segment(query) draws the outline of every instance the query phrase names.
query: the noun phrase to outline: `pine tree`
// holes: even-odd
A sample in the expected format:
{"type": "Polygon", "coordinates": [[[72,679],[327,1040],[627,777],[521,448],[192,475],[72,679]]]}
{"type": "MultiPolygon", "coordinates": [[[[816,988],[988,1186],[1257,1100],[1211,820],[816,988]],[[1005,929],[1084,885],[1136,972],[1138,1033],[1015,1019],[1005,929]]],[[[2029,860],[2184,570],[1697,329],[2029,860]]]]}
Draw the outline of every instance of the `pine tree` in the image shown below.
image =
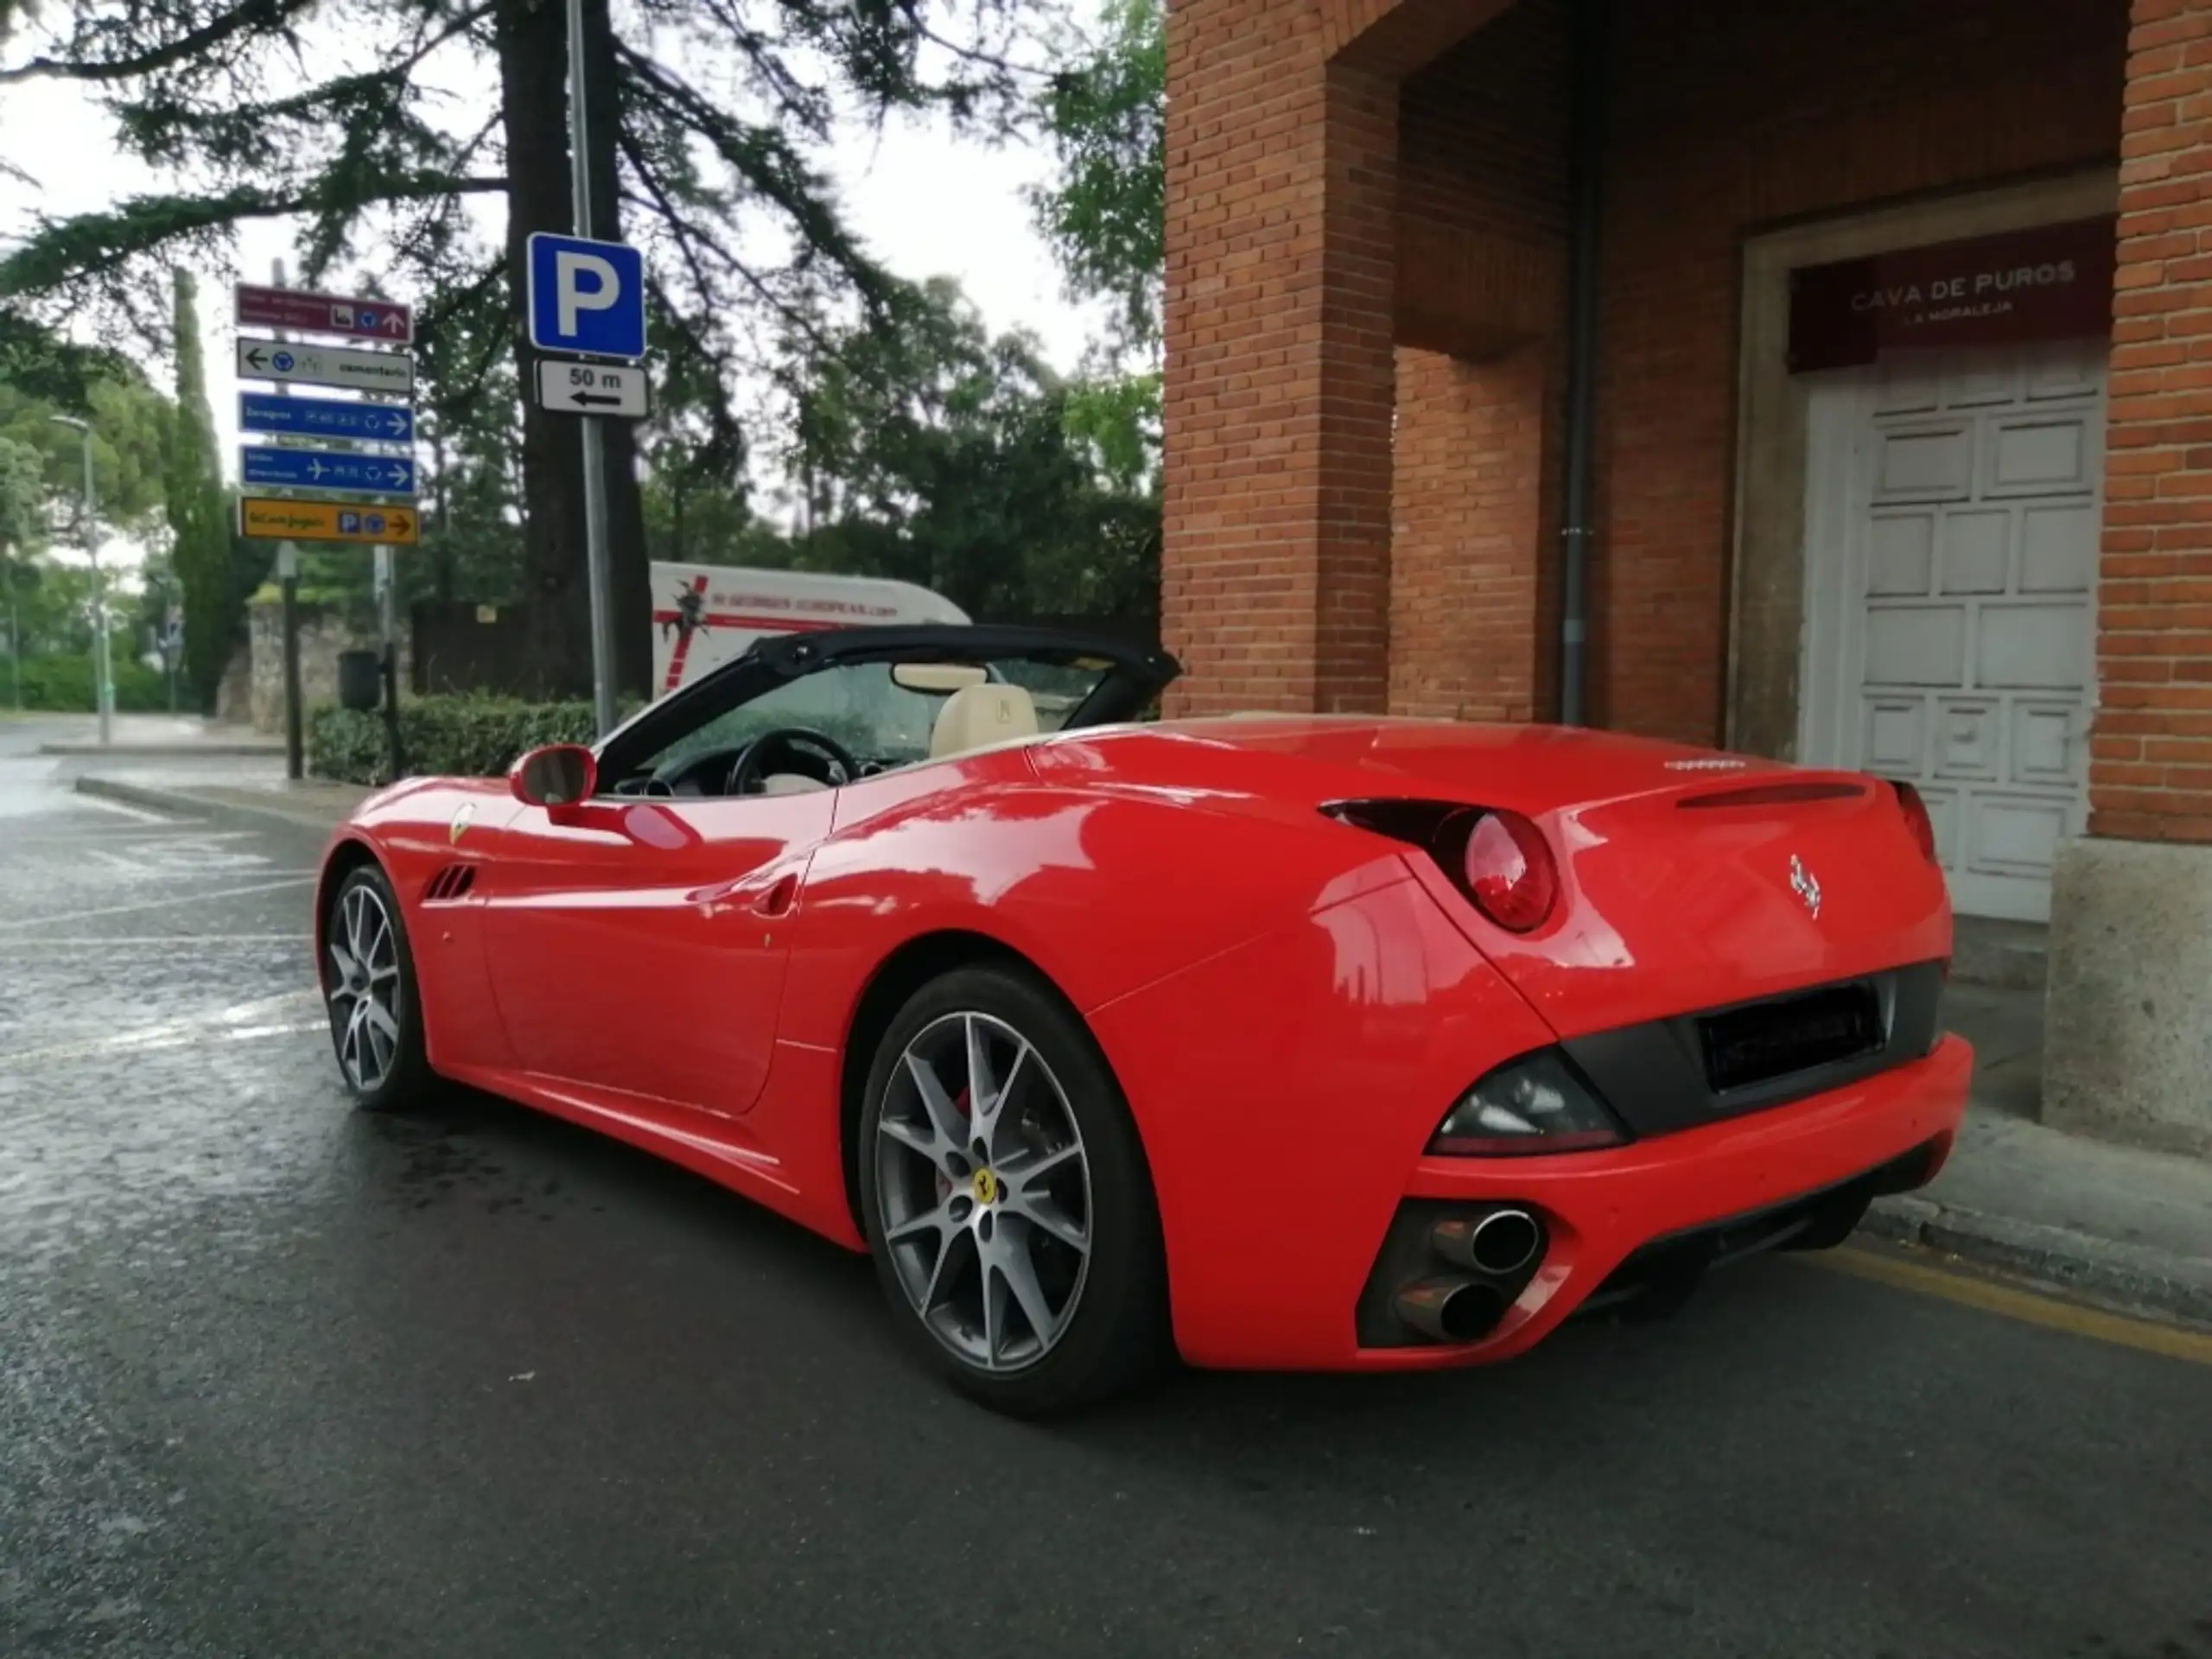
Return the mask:
{"type": "Polygon", "coordinates": [[[180,269],[173,274],[176,406],[170,429],[165,477],[167,519],[173,536],[172,564],[183,590],[185,673],[203,710],[212,713],[222,677],[238,639],[244,611],[234,573],[233,532],[219,468],[216,435],[207,396],[194,277],[180,269]]]}
{"type": "MultiPolygon", "coordinates": [[[[48,49],[0,67],[0,86],[39,76],[72,79],[97,90],[117,118],[124,150],[194,187],[48,223],[0,262],[0,299],[38,295],[57,308],[89,305],[146,331],[150,279],[182,257],[218,254],[238,223],[270,218],[298,222],[302,280],[325,283],[370,245],[390,251],[385,280],[416,304],[426,361],[463,314],[512,358],[518,392],[535,381],[516,272],[530,233],[570,226],[564,8],[555,0],[77,0],[48,49]],[[440,127],[430,85],[473,74],[498,92],[473,130],[440,127]],[[327,80],[302,77],[310,10],[317,32],[343,32],[350,70],[327,80]],[[486,194],[505,197],[506,241],[490,250],[472,232],[464,205],[486,194]]],[[[1053,14],[1033,0],[640,0],[615,28],[607,0],[584,0],[595,236],[630,238],[647,250],[654,320],[688,373],[702,365],[732,391],[745,372],[773,367],[775,341],[814,330],[826,310],[883,317],[899,289],[849,234],[809,152],[829,140],[839,109],[942,108],[961,122],[1011,118],[1020,82],[1005,56],[1020,30],[1053,14]]],[[[524,573],[544,690],[577,692],[588,684],[588,613],[577,425],[525,404],[519,415],[526,529],[524,573]]],[[[608,423],[609,497],[620,684],[643,692],[650,677],[650,599],[633,433],[608,423]]],[[[431,395],[456,405],[477,396],[485,359],[447,352],[431,395]]]]}

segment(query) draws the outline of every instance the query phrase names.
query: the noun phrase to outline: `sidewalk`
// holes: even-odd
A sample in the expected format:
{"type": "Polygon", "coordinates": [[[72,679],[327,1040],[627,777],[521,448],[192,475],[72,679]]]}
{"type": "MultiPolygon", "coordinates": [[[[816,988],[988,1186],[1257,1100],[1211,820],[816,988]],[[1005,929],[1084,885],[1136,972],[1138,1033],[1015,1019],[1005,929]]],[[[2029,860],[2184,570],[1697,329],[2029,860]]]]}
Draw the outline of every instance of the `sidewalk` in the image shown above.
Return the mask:
{"type": "Polygon", "coordinates": [[[1974,1103],[1948,1165],[1934,1184],[1919,1192],[1878,1200],[1863,1230],[2066,1288],[2101,1302],[2212,1326],[2212,1161],[2138,1149],[2069,1135],[1986,1105],[1979,1080],[1974,1103]]]}
{"type": "Polygon", "coordinates": [[[211,810],[248,812],[326,831],[334,827],[373,791],[364,786],[311,779],[292,781],[280,775],[226,774],[219,779],[192,776],[168,776],[143,770],[127,776],[86,775],[77,778],[73,787],[80,793],[160,812],[187,815],[211,810]]]}
{"type": "Polygon", "coordinates": [[[103,746],[99,741],[97,721],[94,716],[71,717],[69,734],[41,741],[37,753],[49,756],[138,758],[227,758],[282,757],[285,747],[282,738],[264,735],[245,726],[220,724],[187,715],[117,715],[111,717],[111,743],[103,746]]]}
{"type": "MultiPolygon", "coordinates": [[[[2006,973],[2010,983],[1953,983],[1945,1000],[1948,1026],[1976,1046],[1974,1096],[1958,1147],[1938,1179],[1922,1192],[1878,1200],[1862,1227],[1867,1234],[1919,1244],[1990,1268],[2040,1281],[2105,1303],[2212,1326],[2212,1161],[2141,1150],[2066,1135],[2035,1122],[2039,1105],[2042,991],[2006,973]]],[[[79,778],[79,791],[165,812],[246,811],[327,830],[371,791],[358,786],[239,772],[217,781],[187,775],[79,778]]]]}

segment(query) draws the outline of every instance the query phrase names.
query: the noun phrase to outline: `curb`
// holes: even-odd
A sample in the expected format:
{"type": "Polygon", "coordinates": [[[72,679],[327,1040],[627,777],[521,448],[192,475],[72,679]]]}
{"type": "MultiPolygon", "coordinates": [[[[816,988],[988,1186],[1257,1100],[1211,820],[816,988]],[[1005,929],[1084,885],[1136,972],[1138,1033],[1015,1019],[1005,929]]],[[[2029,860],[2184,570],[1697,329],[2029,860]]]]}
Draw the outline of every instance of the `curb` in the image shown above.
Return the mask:
{"type": "Polygon", "coordinates": [[[238,741],[181,744],[116,743],[104,746],[95,741],[57,741],[39,744],[37,754],[51,757],[156,759],[213,758],[221,759],[264,759],[284,755],[283,746],[238,741]]]}
{"type": "Polygon", "coordinates": [[[267,803],[211,798],[184,789],[167,789],[96,776],[85,776],[73,780],[75,792],[162,813],[191,817],[229,813],[270,818],[291,825],[329,832],[339,820],[307,808],[289,806],[278,800],[267,803]]]}
{"type": "Polygon", "coordinates": [[[2121,1308],[2212,1327],[2212,1263],[2052,1225],[2025,1222],[1943,1205],[1924,1198],[1901,1196],[1878,1199],[1860,1224],[1859,1232],[1877,1238],[1925,1247],[1978,1264],[2043,1281],[2121,1308]]]}

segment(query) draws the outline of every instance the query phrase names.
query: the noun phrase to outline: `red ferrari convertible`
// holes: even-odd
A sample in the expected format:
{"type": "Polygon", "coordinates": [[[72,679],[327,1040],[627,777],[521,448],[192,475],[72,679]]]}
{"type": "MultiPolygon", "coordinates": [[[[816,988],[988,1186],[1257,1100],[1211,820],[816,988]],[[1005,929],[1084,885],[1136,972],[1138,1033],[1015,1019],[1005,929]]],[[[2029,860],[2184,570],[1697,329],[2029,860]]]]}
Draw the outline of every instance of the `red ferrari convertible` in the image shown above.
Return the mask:
{"type": "Polygon", "coordinates": [[[1672,1306],[1712,1264],[1760,1249],[1834,1246],[1877,1195],[1925,1184],[1944,1162],[1966,1103],[1971,1052],[1940,1021],[1952,920],[1927,812],[1909,786],[1589,731],[1350,716],[1140,720],[1177,667],[1166,656],[1042,630],[931,625],[778,637],[639,714],[596,747],[537,749],[499,780],[410,779],[377,794],[334,837],[316,895],[317,956],[344,1082],[365,1108],[404,1107],[447,1079],[507,1096],[661,1153],[873,1259],[896,1319],[963,1387],[1000,1409],[1041,1413],[1126,1386],[1172,1351],[1203,1367],[1380,1370],[1463,1365],[1516,1355],[1582,1310],[1672,1306]]]}

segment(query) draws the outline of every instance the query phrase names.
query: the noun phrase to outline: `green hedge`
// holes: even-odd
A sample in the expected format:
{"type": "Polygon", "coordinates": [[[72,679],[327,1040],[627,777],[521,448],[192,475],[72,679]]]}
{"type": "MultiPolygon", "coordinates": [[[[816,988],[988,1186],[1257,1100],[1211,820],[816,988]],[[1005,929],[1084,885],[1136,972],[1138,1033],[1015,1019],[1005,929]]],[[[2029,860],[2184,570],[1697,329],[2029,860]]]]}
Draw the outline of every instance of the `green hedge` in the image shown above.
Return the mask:
{"type": "MultiPolygon", "coordinates": [[[[489,696],[438,696],[402,700],[399,719],[402,751],[408,775],[501,777],[517,757],[535,747],[555,742],[592,743],[597,736],[593,709],[587,701],[543,704],[489,696]]],[[[318,777],[375,786],[391,782],[387,736],[381,712],[353,712],[332,704],[309,710],[306,735],[309,770],[318,777]]]]}
{"type": "MultiPolygon", "coordinates": [[[[432,696],[403,700],[400,706],[401,746],[407,776],[503,777],[516,758],[533,747],[558,741],[593,745],[596,734],[592,705],[584,702],[541,703],[484,696],[432,696]]],[[[309,709],[305,734],[308,771],[316,777],[374,786],[391,783],[387,734],[381,711],[353,712],[333,704],[309,709]]],[[[859,754],[874,747],[873,723],[852,715],[774,709],[732,711],[659,758],[664,768],[677,765],[693,754],[733,747],[772,728],[802,724],[820,731],[859,754]]],[[[618,710],[626,718],[639,704],[629,699],[618,710]]]]}
{"type": "MultiPolygon", "coordinates": [[[[21,664],[22,704],[26,710],[95,713],[94,677],[91,657],[74,655],[26,658],[21,664]]],[[[168,684],[162,674],[138,662],[118,658],[112,664],[116,709],[120,712],[165,712],[168,707],[168,684]]],[[[16,684],[14,665],[0,658],[0,707],[12,707],[16,684]]]]}

